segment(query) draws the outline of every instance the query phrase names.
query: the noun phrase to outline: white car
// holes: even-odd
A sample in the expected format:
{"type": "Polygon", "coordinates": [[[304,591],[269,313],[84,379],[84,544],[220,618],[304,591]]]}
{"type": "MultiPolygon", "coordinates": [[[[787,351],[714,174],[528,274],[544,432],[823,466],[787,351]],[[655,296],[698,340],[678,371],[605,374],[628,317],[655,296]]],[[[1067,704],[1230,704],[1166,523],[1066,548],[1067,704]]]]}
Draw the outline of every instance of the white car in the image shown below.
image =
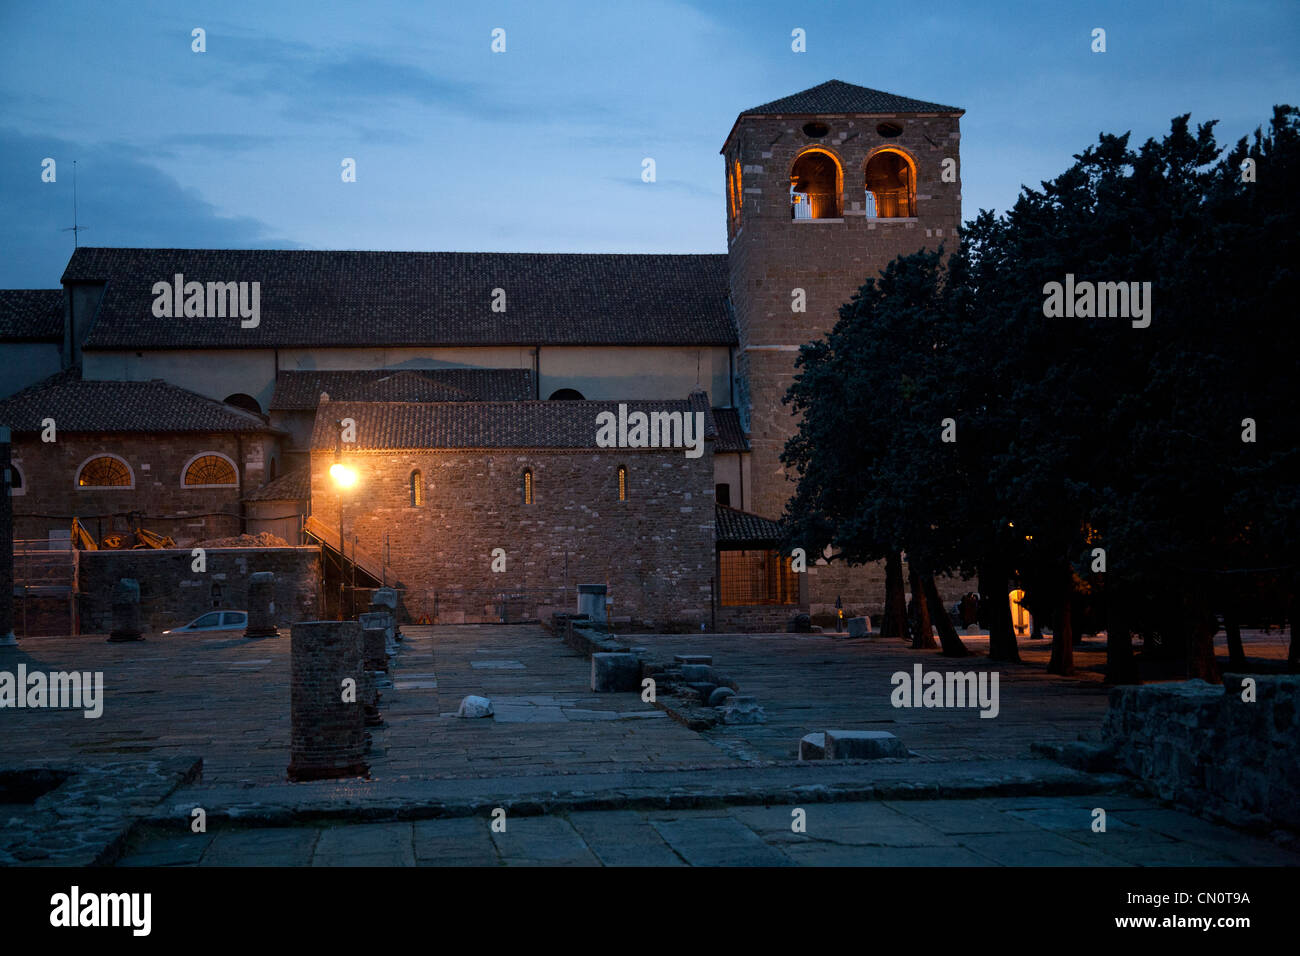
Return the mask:
{"type": "Polygon", "coordinates": [[[179,635],[200,632],[244,631],[247,627],[247,612],[243,611],[224,610],[208,612],[183,626],[163,631],[163,635],[179,635]]]}

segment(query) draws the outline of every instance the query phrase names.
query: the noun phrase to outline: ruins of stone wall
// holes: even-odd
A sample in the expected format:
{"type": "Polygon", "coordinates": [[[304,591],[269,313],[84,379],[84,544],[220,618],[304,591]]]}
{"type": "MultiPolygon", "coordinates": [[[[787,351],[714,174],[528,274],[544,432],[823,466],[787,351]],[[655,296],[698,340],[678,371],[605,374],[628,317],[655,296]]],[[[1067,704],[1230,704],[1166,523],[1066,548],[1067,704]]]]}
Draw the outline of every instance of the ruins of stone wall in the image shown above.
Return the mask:
{"type": "Polygon", "coordinates": [[[219,608],[246,610],[249,580],[253,573],[267,570],[275,574],[274,596],[276,625],[282,627],[318,616],[321,567],[320,549],[316,547],[292,547],[284,548],[213,548],[205,551],[206,572],[194,572],[192,551],[188,549],[174,549],[78,552],[81,633],[105,633],[111,628],[111,599],[114,585],[122,578],[136,579],[140,585],[143,622],[147,631],[158,631],[184,624],[206,612],[219,608]]]}
{"type": "Polygon", "coordinates": [[[1103,732],[1120,768],[1138,777],[1162,798],[1204,810],[1214,816],[1239,825],[1267,828],[1284,827],[1300,830],[1300,675],[1254,676],[1257,697],[1252,703],[1242,700],[1242,676],[1226,675],[1222,687],[1199,680],[1143,686],[1125,686],[1112,689],[1103,732]]]}

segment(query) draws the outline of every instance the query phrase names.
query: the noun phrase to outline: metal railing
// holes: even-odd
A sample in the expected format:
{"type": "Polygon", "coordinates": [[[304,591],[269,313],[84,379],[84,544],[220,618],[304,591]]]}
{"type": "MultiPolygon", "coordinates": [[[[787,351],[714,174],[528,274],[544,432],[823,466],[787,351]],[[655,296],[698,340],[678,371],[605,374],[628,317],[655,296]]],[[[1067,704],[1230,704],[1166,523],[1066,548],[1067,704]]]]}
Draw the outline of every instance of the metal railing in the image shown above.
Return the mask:
{"type": "Polygon", "coordinates": [[[914,196],[908,188],[887,189],[865,190],[865,209],[867,218],[907,218],[915,216],[914,196]]]}
{"type": "Polygon", "coordinates": [[[840,218],[842,214],[841,195],[836,193],[791,192],[791,220],[803,220],[840,218]]]}

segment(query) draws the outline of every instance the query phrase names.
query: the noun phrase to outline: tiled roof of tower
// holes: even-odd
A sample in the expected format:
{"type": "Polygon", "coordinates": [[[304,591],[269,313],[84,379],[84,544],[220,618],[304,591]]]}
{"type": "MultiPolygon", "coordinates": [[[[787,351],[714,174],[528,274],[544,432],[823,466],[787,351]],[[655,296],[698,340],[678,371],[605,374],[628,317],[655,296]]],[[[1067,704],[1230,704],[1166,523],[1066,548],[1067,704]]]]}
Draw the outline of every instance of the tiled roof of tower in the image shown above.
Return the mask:
{"type": "Polygon", "coordinates": [[[310,470],[306,465],[290,470],[245,497],[244,501],[300,501],[310,497],[310,470]]]}
{"type": "MultiPolygon", "coordinates": [[[[446,448],[469,449],[597,449],[597,414],[606,411],[618,414],[619,401],[528,401],[518,402],[395,403],[389,402],[331,402],[319,405],[310,447],[314,450],[334,450],[338,438],[337,421],[351,417],[356,423],[356,450],[446,448]]],[[[707,410],[694,399],[669,401],[624,401],[629,412],[705,412],[706,439],[715,437],[707,410]]]]}
{"type": "Polygon", "coordinates": [[[739,452],[749,451],[750,447],[746,439],[740,423],[738,411],[733,408],[713,408],[712,412],[718,433],[718,438],[714,453],[739,452]]]}
{"type": "Polygon", "coordinates": [[[964,112],[961,108],[919,100],[836,80],[831,80],[806,90],[742,111],[740,115],[763,114],[834,114],[959,113],[964,112]]]}
{"type": "Polygon", "coordinates": [[[738,340],[726,306],[728,279],[726,255],[574,254],[264,250],[124,249],[81,247],[72,255],[62,281],[107,283],[85,347],[92,349],[120,349],[545,345],[732,345],[738,340]],[[243,329],[238,318],[157,318],[152,313],[154,283],[173,280],[180,273],[186,282],[260,282],[259,325],[243,329]],[[493,312],[494,289],[505,289],[505,312],[493,312]]]}
{"type": "Polygon", "coordinates": [[[279,371],[270,407],[279,411],[316,409],[321,392],[328,393],[332,401],[388,401],[413,402],[490,401],[520,401],[534,398],[531,370],[526,369],[491,369],[448,368],[444,369],[410,369],[279,371]]]}
{"type": "Polygon", "coordinates": [[[7,425],[16,433],[42,431],[44,419],[53,418],[58,431],[71,433],[98,432],[277,432],[256,415],[157,380],[140,382],[83,380],[75,368],[57,374],[0,401],[0,424],[7,425]]]}
{"type": "Polygon", "coordinates": [[[0,290],[0,341],[62,341],[64,326],[63,289],[0,290]]]}
{"type": "Polygon", "coordinates": [[[749,545],[767,545],[776,543],[780,539],[781,529],[779,522],[748,512],[718,504],[716,506],[715,539],[718,544],[749,545]]]}

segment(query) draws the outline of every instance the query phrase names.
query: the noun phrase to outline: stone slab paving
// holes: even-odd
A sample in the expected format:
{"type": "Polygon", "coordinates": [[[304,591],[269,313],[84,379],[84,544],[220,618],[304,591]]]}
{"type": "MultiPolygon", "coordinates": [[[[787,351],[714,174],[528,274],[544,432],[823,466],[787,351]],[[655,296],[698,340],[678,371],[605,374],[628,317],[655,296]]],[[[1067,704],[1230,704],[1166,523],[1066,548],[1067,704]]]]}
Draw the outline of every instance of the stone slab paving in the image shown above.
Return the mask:
{"type": "Polygon", "coordinates": [[[1031,866],[1300,866],[1300,854],[1137,797],[1110,794],[1103,796],[991,798],[970,800],[870,801],[803,805],[805,832],[793,832],[793,804],[688,810],[588,811],[505,817],[505,832],[492,832],[489,815],[395,823],[296,826],[249,829],[218,828],[209,835],[146,827],[135,833],[119,866],[315,865],[432,866],[1031,866]],[[1092,832],[1092,809],[1107,808],[1107,832],[1092,832]]]}
{"type": "MultiPolygon", "coordinates": [[[[579,772],[630,768],[728,767],[795,759],[800,736],[825,729],[889,730],[923,760],[978,760],[1027,756],[1031,744],[1095,738],[1106,706],[1106,691],[1087,670],[1078,680],[1047,676],[1041,666],[995,665],[982,656],[952,661],[932,652],[912,651],[898,641],[837,639],[830,635],[636,635],[634,641],[658,654],[706,653],[764,707],[769,719],[764,725],[719,727],[702,735],[688,730],[633,694],[595,694],[589,690],[589,663],[536,625],[408,627],[381,706],[387,725],[373,730],[372,776],[377,780],[579,772]],[[996,719],[981,719],[976,709],[895,709],[890,703],[891,675],[916,663],[937,670],[996,670],[1000,676],[1000,713],[996,719]],[[495,719],[465,720],[450,717],[466,694],[488,695],[499,707],[495,719]]],[[[0,709],[0,767],[201,756],[207,784],[246,787],[283,782],[289,758],[288,634],[263,640],[150,636],[143,643],[109,644],[100,637],[28,638],[17,648],[0,648],[0,669],[103,671],[105,683],[103,716],[86,720],[78,710],[0,709]]],[[[1286,653],[1283,636],[1247,634],[1248,653],[1286,653]]],[[[1046,655],[1045,641],[1021,643],[1028,658],[1046,655]]],[[[1101,653],[1101,642],[1090,642],[1078,652],[1082,662],[1101,653]]]]}
{"type": "MultiPolygon", "coordinates": [[[[373,730],[372,778],[290,785],[284,778],[289,758],[288,639],[150,637],[141,644],[108,644],[100,638],[34,638],[0,651],[0,669],[103,671],[105,680],[104,716],[86,720],[80,710],[0,710],[0,768],[67,767],[87,773],[130,764],[203,760],[203,781],[181,787],[156,806],[132,805],[132,815],[174,826],[201,805],[210,814],[216,836],[198,850],[188,837],[177,843],[175,862],[218,865],[224,860],[304,863],[358,858],[471,865],[549,860],[573,865],[655,863],[763,862],[776,839],[759,846],[734,828],[750,824],[736,815],[727,823],[564,817],[571,813],[670,809],[802,799],[812,801],[1082,793],[1115,787],[1118,783],[1031,757],[1030,744],[1094,738],[1105,707],[1105,692],[1086,672],[1078,681],[1049,677],[1038,667],[1001,665],[1001,714],[990,721],[973,709],[893,709],[890,675],[921,661],[927,669],[992,669],[984,656],[952,661],[893,642],[836,639],[828,635],[743,635],[635,636],[656,654],[707,653],[767,709],[768,723],[694,733],[635,695],[591,693],[588,662],[537,626],[408,627],[382,706],[387,725],[373,730]],[[821,729],[885,729],[897,733],[918,757],[831,766],[794,762],[799,736],[821,729]],[[428,817],[466,817],[494,805],[508,806],[517,821],[547,809],[559,814],[576,836],[547,824],[525,825],[517,842],[499,842],[496,833],[447,829],[472,824],[428,817]],[[276,836],[274,823],[300,823],[361,813],[377,827],[323,840],[320,829],[293,827],[276,836]],[[466,694],[488,695],[500,708],[495,719],[464,720],[451,716],[466,694]],[[271,829],[229,829],[243,818],[271,829]]],[[[904,835],[918,822],[936,832],[920,849],[867,838],[873,825],[845,826],[830,855],[851,858],[855,847],[872,847],[872,860],[890,861],[907,848],[955,861],[972,852],[991,862],[1014,862],[995,839],[1001,830],[968,833],[910,817],[894,820],[904,835]]],[[[1202,843],[1165,833],[1165,810],[1149,804],[1146,832],[1168,836],[1137,843],[1122,825],[1114,828],[1110,857],[1139,863],[1145,853],[1183,864],[1193,857],[1231,859],[1217,843],[1234,832],[1207,824],[1202,843]]],[[[1045,861],[1074,849],[1045,815],[1022,822],[1045,836],[1024,852],[1045,861]]],[[[980,810],[993,826],[1020,819],[1000,806],[980,810]]],[[[93,817],[109,806],[100,795],[83,809],[93,817]]],[[[135,856],[172,861],[165,846],[135,856]]],[[[1277,859],[1272,844],[1260,844],[1257,861],[1277,859]]],[[[820,852],[804,841],[787,858],[820,852]]]]}

